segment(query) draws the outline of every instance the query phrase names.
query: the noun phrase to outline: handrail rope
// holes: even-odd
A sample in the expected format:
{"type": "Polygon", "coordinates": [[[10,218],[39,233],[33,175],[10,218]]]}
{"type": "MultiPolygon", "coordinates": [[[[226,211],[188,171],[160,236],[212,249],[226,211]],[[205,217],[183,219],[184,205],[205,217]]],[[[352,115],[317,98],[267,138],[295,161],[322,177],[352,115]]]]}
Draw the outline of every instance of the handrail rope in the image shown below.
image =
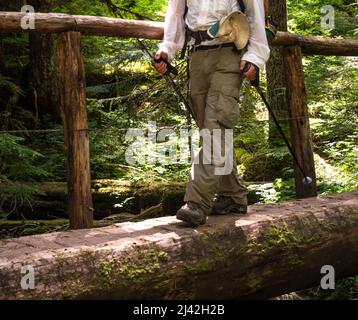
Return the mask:
{"type": "MultiPolygon", "coordinates": [[[[12,134],[33,133],[50,133],[63,132],[63,129],[41,129],[27,130],[0,130],[0,134],[12,134]]],[[[117,128],[112,126],[105,128],[91,128],[75,129],[71,131],[79,131],[100,132],[114,130],[121,131],[125,131],[136,128],[117,128]]],[[[241,128],[245,127],[249,124],[266,123],[270,124],[274,124],[274,121],[270,120],[252,120],[246,121],[246,119],[244,124],[236,126],[241,128]]],[[[277,120],[282,122],[286,121],[295,120],[300,120],[304,119],[309,120],[313,118],[307,117],[288,117],[279,119],[277,120]]],[[[160,127],[157,129],[175,129],[190,128],[193,126],[184,125],[182,126],[176,126],[160,127]]],[[[348,120],[344,120],[339,123],[345,123],[354,124],[357,122],[348,120]]],[[[318,119],[321,121],[331,121],[331,119],[318,119]]],[[[146,129],[145,127],[138,129],[146,129]]]]}

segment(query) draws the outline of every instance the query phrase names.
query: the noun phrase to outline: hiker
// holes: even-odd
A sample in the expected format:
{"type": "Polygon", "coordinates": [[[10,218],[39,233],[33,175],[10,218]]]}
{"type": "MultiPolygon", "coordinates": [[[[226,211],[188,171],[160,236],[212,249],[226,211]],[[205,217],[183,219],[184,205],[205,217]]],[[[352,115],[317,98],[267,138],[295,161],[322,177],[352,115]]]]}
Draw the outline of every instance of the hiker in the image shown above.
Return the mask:
{"type": "MultiPolygon", "coordinates": [[[[211,132],[215,129],[221,129],[222,135],[221,152],[225,154],[224,130],[233,128],[238,119],[239,113],[238,101],[240,88],[245,77],[252,82],[258,77],[259,69],[264,68],[270,53],[265,31],[265,17],[264,0],[170,0],[165,21],[164,38],[155,57],[157,63],[153,61],[153,65],[160,74],[165,75],[167,71],[167,63],[172,60],[180,49],[189,45],[190,105],[197,124],[200,130],[207,129],[211,132]]],[[[177,219],[184,221],[195,227],[205,223],[208,215],[247,212],[247,196],[248,192],[243,180],[238,176],[235,152],[232,153],[232,166],[228,174],[222,175],[215,174],[217,169],[223,166],[223,162],[213,158],[209,165],[203,159],[203,152],[202,147],[199,154],[199,163],[193,163],[184,199],[185,204],[177,213],[177,219]],[[213,202],[214,194],[218,196],[213,202]]]]}

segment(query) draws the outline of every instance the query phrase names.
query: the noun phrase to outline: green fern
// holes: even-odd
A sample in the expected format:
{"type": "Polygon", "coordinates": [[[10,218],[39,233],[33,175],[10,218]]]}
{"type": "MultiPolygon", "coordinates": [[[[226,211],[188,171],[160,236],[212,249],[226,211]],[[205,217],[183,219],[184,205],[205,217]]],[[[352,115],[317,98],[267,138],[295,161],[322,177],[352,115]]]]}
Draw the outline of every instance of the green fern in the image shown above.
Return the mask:
{"type": "Polygon", "coordinates": [[[23,205],[30,205],[35,195],[41,194],[41,191],[31,185],[32,181],[48,177],[49,173],[42,168],[36,165],[36,161],[43,156],[39,153],[21,144],[24,139],[20,137],[16,137],[9,134],[0,134],[0,218],[7,218],[9,214],[14,212],[23,205]]]}

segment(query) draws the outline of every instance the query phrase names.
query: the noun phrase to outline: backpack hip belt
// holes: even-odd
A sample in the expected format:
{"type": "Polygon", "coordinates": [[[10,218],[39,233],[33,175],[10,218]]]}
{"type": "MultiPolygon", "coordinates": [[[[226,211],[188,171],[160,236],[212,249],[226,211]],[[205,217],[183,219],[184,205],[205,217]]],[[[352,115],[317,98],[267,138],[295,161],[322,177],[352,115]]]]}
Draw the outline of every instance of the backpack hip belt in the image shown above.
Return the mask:
{"type": "Polygon", "coordinates": [[[195,40],[195,44],[193,45],[197,46],[201,44],[202,42],[210,40],[212,40],[214,39],[208,35],[207,30],[204,30],[194,31],[186,27],[185,32],[185,39],[184,44],[182,49],[180,58],[183,59],[184,59],[185,55],[185,52],[189,42],[193,39],[195,40]]]}
{"type": "Polygon", "coordinates": [[[224,48],[232,48],[233,51],[236,52],[240,53],[241,51],[242,50],[238,50],[233,43],[223,43],[225,44],[209,45],[201,45],[193,47],[190,51],[190,53],[198,51],[202,51],[215,49],[224,48]]]}

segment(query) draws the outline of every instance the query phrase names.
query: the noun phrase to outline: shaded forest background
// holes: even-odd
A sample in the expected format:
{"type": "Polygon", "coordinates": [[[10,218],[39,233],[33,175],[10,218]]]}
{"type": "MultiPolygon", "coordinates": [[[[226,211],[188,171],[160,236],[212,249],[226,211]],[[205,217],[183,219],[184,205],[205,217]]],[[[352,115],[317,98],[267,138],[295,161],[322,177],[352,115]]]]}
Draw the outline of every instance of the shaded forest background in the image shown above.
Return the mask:
{"type": "MultiPolygon", "coordinates": [[[[127,164],[125,158],[126,143],[125,136],[127,128],[146,127],[148,121],[157,121],[158,127],[172,127],[177,131],[190,124],[184,107],[170,88],[153,70],[148,59],[134,39],[92,37],[83,37],[82,50],[85,60],[91,148],[91,170],[97,219],[106,219],[114,214],[126,214],[131,216],[161,203],[161,210],[169,214],[181,203],[183,190],[190,164],[163,165],[159,163],[132,167],[127,164]]],[[[54,57],[56,50],[56,35],[0,34],[0,218],[4,226],[0,233],[4,237],[23,235],[61,229],[67,224],[66,220],[59,222],[59,218],[66,219],[65,154],[62,129],[56,105],[57,101],[54,57]],[[53,226],[33,221],[36,219],[54,221],[53,226]],[[17,224],[31,218],[31,223],[17,224]]],[[[341,57],[305,56],[304,64],[319,193],[324,194],[354,190],[358,188],[358,67],[358,57],[341,57]]],[[[241,91],[241,118],[236,127],[235,145],[240,171],[250,186],[252,202],[276,202],[294,198],[294,183],[291,157],[277,134],[264,106],[252,89],[246,84],[241,91]]],[[[164,21],[167,0],[120,0],[106,1],[74,0],[49,0],[17,1],[1,0],[0,11],[19,11],[24,4],[33,4],[37,12],[58,12],[89,15],[116,16],[110,3],[118,7],[117,12],[130,19],[164,21]]],[[[288,17],[280,17],[281,28],[297,34],[316,35],[339,38],[358,38],[357,22],[358,7],[355,1],[331,0],[336,16],[334,29],[328,30],[321,27],[321,8],[328,3],[322,0],[288,0],[288,17]]],[[[262,78],[283,125],[286,123],[285,96],[278,74],[279,52],[268,66],[268,83],[262,78]]],[[[185,94],[187,90],[186,61],[175,60],[181,72],[176,81],[185,94]]],[[[156,51],[157,41],[144,41],[151,52],[156,51]]],[[[358,281],[350,279],[342,287],[353,284],[357,294],[358,281]]]]}

